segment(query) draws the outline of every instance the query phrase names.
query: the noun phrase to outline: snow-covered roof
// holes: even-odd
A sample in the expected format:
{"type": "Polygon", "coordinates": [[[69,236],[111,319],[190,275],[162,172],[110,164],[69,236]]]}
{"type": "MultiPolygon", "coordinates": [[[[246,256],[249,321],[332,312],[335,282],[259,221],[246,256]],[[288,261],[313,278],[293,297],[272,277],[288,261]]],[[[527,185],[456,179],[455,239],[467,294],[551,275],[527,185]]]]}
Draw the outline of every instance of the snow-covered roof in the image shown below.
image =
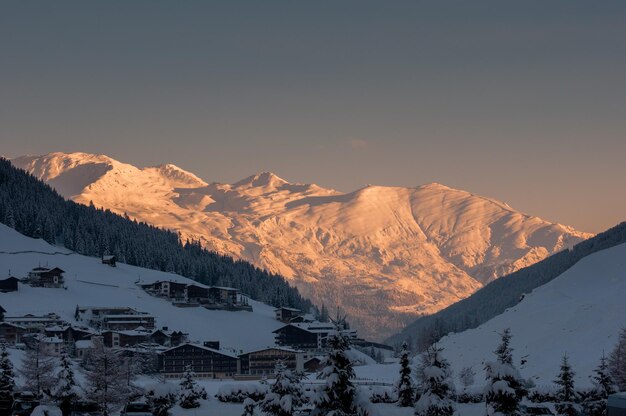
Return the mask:
{"type": "Polygon", "coordinates": [[[286,327],[291,326],[313,333],[326,333],[334,331],[335,329],[334,325],[330,324],[326,324],[317,322],[312,323],[306,322],[301,323],[291,323],[287,324],[282,327],[277,329],[278,330],[273,331],[274,333],[279,331],[286,327]]]}
{"type": "Polygon", "coordinates": [[[202,345],[198,344],[186,343],[165,350],[160,353],[164,353],[186,346],[190,346],[202,349],[208,351],[227,356],[233,358],[238,358],[238,355],[223,350],[219,350],[202,345]]]}
{"type": "Polygon", "coordinates": [[[288,311],[297,312],[301,312],[301,310],[299,309],[288,307],[280,307],[275,310],[277,311],[284,310],[288,311]]]}
{"type": "Polygon", "coordinates": [[[255,353],[270,350],[278,350],[286,352],[300,353],[304,351],[294,349],[292,348],[280,346],[269,346],[264,348],[247,351],[239,355],[243,355],[255,353]]]}
{"type": "Polygon", "coordinates": [[[90,340],[79,340],[75,342],[75,347],[79,349],[83,349],[92,348],[94,347],[93,342],[90,340]]]}

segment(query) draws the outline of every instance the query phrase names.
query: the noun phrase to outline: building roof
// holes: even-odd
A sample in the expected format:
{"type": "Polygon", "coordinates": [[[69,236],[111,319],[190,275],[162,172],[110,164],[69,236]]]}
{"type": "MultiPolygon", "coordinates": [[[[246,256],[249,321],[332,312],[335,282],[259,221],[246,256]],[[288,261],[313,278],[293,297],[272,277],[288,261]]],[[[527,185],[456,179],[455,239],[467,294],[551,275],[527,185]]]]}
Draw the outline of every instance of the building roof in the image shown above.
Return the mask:
{"type": "Polygon", "coordinates": [[[244,352],[239,356],[255,353],[264,351],[269,350],[280,350],[286,352],[301,353],[304,351],[293,349],[293,348],[278,346],[269,346],[267,347],[244,352]]]}
{"type": "Polygon", "coordinates": [[[90,340],[81,340],[75,341],[75,347],[78,348],[84,348],[82,349],[89,348],[93,348],[94,346],[93,342],[89,339],[90,340]]]}
{"type": "Polygon", "coordinates": [[[285,310],[295,312],[301,312],[301,310],[299,309],[288,307],[280,307],[275,309],[277,311],[281,310],[285,310]]]}
{"type": "Polygon", "coordinates": [[[238,358],[238,355],[228,352],[221,350],[219,350],[204,346],[204,345],[188,343],[185,343],[174,347],[172,347],[161,352],[162,353],[166,353],[173,350],[186,346],[190,346],[194,347],[215,353],[230,357],[231,358],[238,358]]]}

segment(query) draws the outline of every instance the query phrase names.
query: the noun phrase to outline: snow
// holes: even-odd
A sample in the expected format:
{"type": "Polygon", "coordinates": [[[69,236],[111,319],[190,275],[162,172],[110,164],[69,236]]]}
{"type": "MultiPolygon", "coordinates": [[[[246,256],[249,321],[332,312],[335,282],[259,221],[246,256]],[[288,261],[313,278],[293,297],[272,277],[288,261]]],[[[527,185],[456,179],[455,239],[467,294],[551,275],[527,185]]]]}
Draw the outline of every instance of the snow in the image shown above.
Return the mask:
{"type": "Polygon", "coordinates": [[[262,172],[233,184],[207,183],[191,173],[172,165],[138,168],[103,155],[80,153],[53,153],[43,156],[24,156],[11,161],[46,181],[66,197],[85,204],[90,202],[162,227],[181,231],[184,236],[199,238],[208,248],[243,259],[286,277],[317,304],[323,303],[332,308],[338,305],[350,316],[351,324],[367,339],[385,339],[422,314],[432,313],[470,295],[488,281],[533,263],[590,235],[518,212],[501,202],[437,184],[430,184],[412,188],[370,186],[345,194],[311,184],[292,184],[270,172],[262,172]]]}
{"type": "Polygon", "coordinates": [[[546,384],[550,385],[557,375],[563,354],[566,353],[576,375],[575,380],[578,387],[592,386],[589,379],[603,352],[608,354],[615,344],[626,315],[626,243],[586,257],[557,278],[526,295],[521,303],[477,328],[444,337],[440,342],[446,356],[456,373],[466,366],[471,366],[476,373],[477,384],[484,380],[484,363],[495,358],[492,352],[499,343],[499,333],[507,327],[511,329],[514,362],[524,378],[532,378],[537,385],[546,384]],[[520,366],[522,357],[526,363],[520,366]]]}
{"type": "Polygon", "coordinates": [[[63,248],[52,246],[43,241],[27,237],[0,223],[0,271],[11,271],[12,276],[23,277],[33,268],[40,264],[60,267],[66,271],[65,278],[66,289],[36,288],[19,283],[19,291],[0,294],[0,303],[7,311],[7,315],[33,314],[40,315],[55,312],[64,320],[73,323],[76,305],[129,307],[155,316],[157,327],[167,326],[171,330],[178,330],[188,333],[191,341],[220,341],[221,347],[238,351],[264,348],[274,344],[274,330],[284,325],[275,319],[274,308],[259,302],[250,301],[254,312],[241,311],[235,312],[208,310],[201,308],[176,308],[167,300],[151,296],[135,284],[140,279],[143,284],[159,280],[173,280],[190,283],[194,281],[178,275],[134,267],[121,263],[115,269],[101,263],[100,259],[74,254],[63,248]]]}

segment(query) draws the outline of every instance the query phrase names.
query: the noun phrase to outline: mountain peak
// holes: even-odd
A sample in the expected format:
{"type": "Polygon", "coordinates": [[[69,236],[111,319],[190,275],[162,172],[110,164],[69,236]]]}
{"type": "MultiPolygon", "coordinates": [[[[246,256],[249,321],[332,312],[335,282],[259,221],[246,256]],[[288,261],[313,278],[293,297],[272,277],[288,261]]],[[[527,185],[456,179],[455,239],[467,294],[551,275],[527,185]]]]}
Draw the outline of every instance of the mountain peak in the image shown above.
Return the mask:
{"type": "Polygon", "coordinates": [[[257,174],[248,177],[233,184],[233,187],[265,187],[272,186],[274,187],[289,183],[272,172],[264,171],[257,174]]]}
{"type": "Polygon", "coordinates": [[[161,175],[175,181],[185,185],[202,186],[208,185],[201,179],[197,176],[192,173],[181,168],[175,165],[170,163],[166,163],[154,167],[161,175]]]}

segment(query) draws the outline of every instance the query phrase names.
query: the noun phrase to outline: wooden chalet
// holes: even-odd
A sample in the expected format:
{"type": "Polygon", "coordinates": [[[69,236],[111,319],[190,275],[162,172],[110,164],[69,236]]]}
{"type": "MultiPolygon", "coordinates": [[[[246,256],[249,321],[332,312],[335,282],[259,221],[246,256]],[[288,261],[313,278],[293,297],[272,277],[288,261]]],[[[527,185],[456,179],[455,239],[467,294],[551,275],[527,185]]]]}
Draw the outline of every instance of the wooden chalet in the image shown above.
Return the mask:
{"type": "Polygon", "coordinates": [[[16,316],[5,316],[3,321],[24,327],[30,333],[36,333],[43,332],[46,327],[52,326],[63,325],[64,323],[58,315],[54,313],[50,313],[45,315],[38,315],[28,314],[16,316]]]}
{"type": "Polygon", "coordinates": [[[159,372],[166,378],[174,378],[178,379],[182,377],[188,365],[198,378],[212,378],[216,379],[231,378],[239,373],[239,361],[237,356],[231,353],[196,344],[183,344],[163,351],[159,355],[159,372]]]}
{"type": "Polygon", "coordinates": [[[8,277],[8,278],[0,280],[0,292],[3,293],[18,291],[18,284],[19,280],[15,277],[8,277]]]}
{"type": "Polygon", "coordinates": [[[300,315],[302,312],[298,309],[286,307],[282,307],[275,309],[275,313],[276,319],[280,321],[285,323],[289,323],[292,319],[300,315]]]}
{"type": "Polygon", "coordinates": [[[112,255],[103,255],[102,258],[102,264],[104,264],[108,265],[112,267],[116,267],[116,257],[112,255]]]}
{"type": "Polygon", "coordinates": [[[84,307],[76,306],[75,318],[78,320],[86,320],[89,325],[97,329],[108,330],[134,330],[140,328],[152,331],[155,327],[155,317],[144,312],[140,312],[130,307],[84,307]]]}
{"type": "Polygon", "coordinates": [[[24,335],[28,334],[28,330],[24,327],[20,325],[8,322],[0,322],[0,341],[12,345],[20,344],[24,335]]]}
{"type": "Polygon", "coordinates": [[[284,362],[288,369],[301,373],[304,369],[304,352],[284,347],[270,347],[259,350],[252,351],[239,355],[240,363],[240,370],[242,375],[261,376],[269,376],[274,375],[276,363],[280,361],[284,362]]]}
{"type": "Polygon", "coordinates": [[[63,286],[64,280],[64,275],[65,271],[57,267],[52,268],[42,267],[36,267],[29,272],[28,277],[29,283],[33,286],[51,288],[59,288],[63,286]]]}
{"type": "MultiPolygon", "coordinates": [[[[294,323],[292,322],[274,331],[276,344],[280,346],[286,346],[296,349],[310,351],[322,350],[326,348],[326,342],[328,335],[336,331],[336,327],[331,323],[314,322],[294,323]]],[[[342,333],[352,339],[356,339],[357,334],[355,330],[341,330],[342,333]]]]}

